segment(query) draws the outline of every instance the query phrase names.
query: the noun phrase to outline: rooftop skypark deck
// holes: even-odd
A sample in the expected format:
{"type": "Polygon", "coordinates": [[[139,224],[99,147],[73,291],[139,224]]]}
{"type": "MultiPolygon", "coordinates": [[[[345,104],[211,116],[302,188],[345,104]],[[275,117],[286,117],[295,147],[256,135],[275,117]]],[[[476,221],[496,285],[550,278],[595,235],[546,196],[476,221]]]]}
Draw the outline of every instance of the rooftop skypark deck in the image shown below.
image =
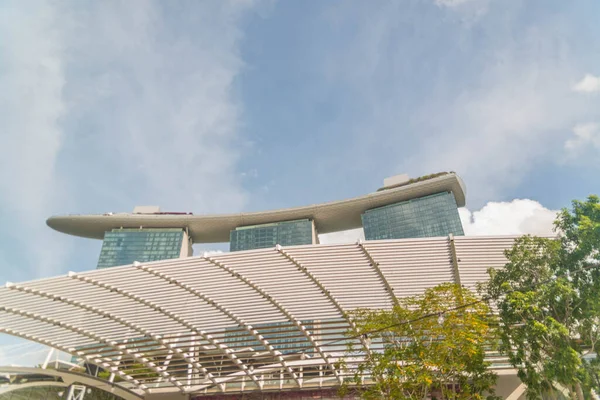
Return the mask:
{"type": "Polygon", "coordinates": [[[322,234],[362,227],[361,214],[371,209],[443,192],[453,192],[458,208],[465,205],[465,187],[459,176],[454,173],[446,173],[441,175],[435,174],[431,179],[419,179],[399,185],[393,180],[394,187],[350,199],[341,200],[292,208],[264,211],[214,215],[193,215],[189,213],[171,213],[157,212],[135,213],[110,213],[94,215],[76,215],[54,216],[47,220],[48,226],[60,232],[87,238],[103,239],[105,232],[120,228],[186,228],[194,243],[210,243],[227,242],[230,238],[230,232],[238,227],[304,219],[313,220],[317,231],[322,234]]]}

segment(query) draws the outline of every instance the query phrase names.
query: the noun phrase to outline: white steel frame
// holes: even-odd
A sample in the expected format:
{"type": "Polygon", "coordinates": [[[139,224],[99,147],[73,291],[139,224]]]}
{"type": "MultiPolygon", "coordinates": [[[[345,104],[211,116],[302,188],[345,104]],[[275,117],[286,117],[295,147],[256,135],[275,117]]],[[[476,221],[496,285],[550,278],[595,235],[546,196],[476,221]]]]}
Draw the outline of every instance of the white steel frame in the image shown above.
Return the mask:
{"type": "MultiPolygon", "coordinates": [[[[0,292],[0,332],[28,339],[72,354],[108,370],[124,380],[113,383],[144,396],[172,393],[182,395],[333,387],[340,384],[348,372],[339,369],[345,353],[346,332],[359,333],[351,317],[354,307],[377,308],[394,306],[403,297],[450,280],[471,288],[486,278],[488,267],[502,267],[505,262],[503,251],[513,245],[515,236],[490,237],[451,237],[362,242],[340,245],[310,245],[209,255],[97,270],[19,284],[8,283],[0,292]],[[248,343],[255,343],[265,350],[253,349],[248,343]],[[354,254],[348,259],[340,254],[354,254]]],[[[357,359],[370,356],[369,339],[356,334],[353,340],[363,348],[357,359]]]]}

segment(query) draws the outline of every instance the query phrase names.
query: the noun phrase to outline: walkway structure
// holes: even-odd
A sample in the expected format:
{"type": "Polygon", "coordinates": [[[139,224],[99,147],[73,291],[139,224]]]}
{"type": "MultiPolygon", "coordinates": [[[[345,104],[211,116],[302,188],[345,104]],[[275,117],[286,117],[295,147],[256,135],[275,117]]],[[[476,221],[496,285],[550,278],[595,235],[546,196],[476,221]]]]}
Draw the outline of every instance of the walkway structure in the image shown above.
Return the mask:
{"type": "MultiPolygon", "coordinates": [[[[295,246],[208,255],[104,269],[21,283],[9,283],[0,290],[0,332],[35,341],[72,354],[112,373],[106,383],[145,398],[187,398],[215,394],[315,389],[337,387],[346,372],[338,368],[345,353],[348,332],[354,332],[350,311],[360,307],[389,308],[401,297],[422,293],[425,289],[444,282],[456,282],[470,288],[487,278],[486,269],[503,267],[505,261],[503,251],[512,246],[515,237],[495,236],[491,237],[445,237],[362,242],[354,244],[295,246]]],[[[354,340],[361,351],[345,362],[352,367],[371,350],[367,341],[354,340]]],[[[506,365],[496,364],[495,368],[511,375],[506,365]]]]}

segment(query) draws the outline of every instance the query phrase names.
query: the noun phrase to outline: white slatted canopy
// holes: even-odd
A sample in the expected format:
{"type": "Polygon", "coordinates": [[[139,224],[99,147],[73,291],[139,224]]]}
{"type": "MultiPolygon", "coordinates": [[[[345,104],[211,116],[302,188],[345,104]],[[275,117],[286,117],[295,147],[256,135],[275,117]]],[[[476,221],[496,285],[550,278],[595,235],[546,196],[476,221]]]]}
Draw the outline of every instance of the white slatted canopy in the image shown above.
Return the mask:
{"type": "MultiPolygon", "coordinates": [[[[347,313],[357,308],[390,308],[399,297],[418,294],[442,282],[456,282],[470,288],[487,278],[486,269],[504,266],[504,250],[511,247],[515,238],[511,236],[452,237],[374,241],[350,244],[280,247],[123,266],[16,284],[0,288],[0,332],[25,338],[68,352],[112,372],[116,383],[143,395],[164,393],[195,394],[337,386],[344,377],[338,363],[345,352],[345,332],[353,332],[353,324],[347,313]]],[[[366,342],[356,339],[363,355],[371,350],[366,342]]]]}

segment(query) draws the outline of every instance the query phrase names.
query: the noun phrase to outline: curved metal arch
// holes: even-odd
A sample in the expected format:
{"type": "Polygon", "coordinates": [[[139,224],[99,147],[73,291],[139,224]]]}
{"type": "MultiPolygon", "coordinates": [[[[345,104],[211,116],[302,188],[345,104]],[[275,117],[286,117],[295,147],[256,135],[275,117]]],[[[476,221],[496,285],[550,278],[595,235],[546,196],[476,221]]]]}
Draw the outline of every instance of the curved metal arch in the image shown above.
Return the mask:
{"type": "Polygon", "coordinates": [[[296,266],[298,270],[304,274],[314,283],[319,287],[321,291],[341,314],[345,320],[346,320],[356,336],[358,336],[361,343],[367,354],[371,355],[371,351],[368,343],[358,330],[355,323],[351,320],[346,311],[331,293],[320,281],[317,277],[298,261],[286,252],[284,250],[280,245],[276,245],[275,250],[296,266]]]}
{"type": "Polygon", "coordinates": [[[317,351],[321,357],[332,371],[340,383],[343,383],[343,380],[335,366],[328,361],[329,357],[323,350],[319,344],[314,338],[312,334],[308,331],[301,321],[296,318],[293,314],[263,289],[240,273],[220,262],[212,259],[207,256],[203,256],[203,258],[218,267],[222,269],[249,286],[272,304],[287,318],[295,325],[297,326],[300,331],[317,351]]]}
{"type": "Polygon", "coordinates": [[[100,342],[121,354],[126,353],[134,359],[163,377],[173,385],[183,392],[183,385],[179,382],[167,372],[159,368],[157,368],[155,363],[144,357],[139,357],[135,352],[120,345],[115,342],[82,328],[79,328],[71,324],[60,321],[50,317],[45,316],[35,313],[18,309],[13,307],[0,306],[0,312],[5,312],[46,323],[54,325],[59,327],[87,337],[97,342],[100,342]]]}
{"type": "Polygon", "coordinates": [[[302,382],[298,376],[286,362],[280,352],[276,351],[272,345],[255,329],[241,318],[205,294],[178,280],[164,273],[156,271],[150,267],[134,263],[137,268],[177,286],[212,306],[221,312],[241,326],[259,341],[260,341],[273,357],[278,360],[297,384],[300,387],[302,387],[302,382]]]}
{"type": "Polygon", "coordinates": [[[50,299],[54,301],[59,301],[101,316],[109,319],[151,338],[159,343],[162,347],[194,367],[197,370],[204,372],[202,364],[193,358],[188,357],[180,348],[166,342],[160,336],[153,333],[138,325],[129,322],[125,319],[109,312],[104,311],[77,300],[70,299],[64,296],[54,294],[37,289],[10,283],[5,286],[10,289],[50,299]]]}
{"type": "MultiPolygon", "coordinates": [[[[95,279],[79,275],[73,272],[69,272],[69,277],[119,294],[136,302],[144,305],[166,316],[182,325],[211,344],[241,370],[262,390],[262,384],[254,374],[248,368],[227,346],[221,343],[206,332],[196,329],[196,327],[181,317],[161,306],[159,306],[150,301],[145,299],[138,295],[134,295],[123,290],[95,279]]],[[[207,370],[204,368],[202,370],[212,383],[220,388],[224,391],[224,386],[207,370]]]]}
{"type": "MultiPolygon", "coordinates": [[[[69,354],[72,354],[77,350],[73,348],[68,348],[59,344],[39,337],[31,334],[25,333],[9,328],[0,328],[0,333],[5,333],[9,335],[22,338],[31,341],[39,343],[43,345],[51,347],[69,354]]],[[[115,373],[134,384],[138,388],[144,392],[147,392],[148,388],[147,386],[138,380],[120,370],[115,366],[105,361],[100,358],[96,358],[88,355],[82,354],[81,356],[95,365],[99,365],[110,370],[111,372],[115,373]]]]}
{"type": "MultiPolygon", "coordinates": [[[[71,371],[38,368],[32,367],[12,367],[0,366],[0,373],[42,374],[47,376],[58,377],[62,379],[64,384],[67,385],[78,382],[87,386],[95,388],[118,396],[126,400],[139,400],[144,398],[131,390],[97,377],[71,371]]],[[[47,384],[48,382],[43,382],[47,384]]]]}
{"type": "Polygon", "coordinates": [[[394,305],[398,307],[400,306],[399,300],[395,295],[394,290],[380,268],[378,262],[376,262],[362,241],[359,240],[357,243],[358,246],[366,257],[384,285],[386,290],[388,293],[394,305]]]}

